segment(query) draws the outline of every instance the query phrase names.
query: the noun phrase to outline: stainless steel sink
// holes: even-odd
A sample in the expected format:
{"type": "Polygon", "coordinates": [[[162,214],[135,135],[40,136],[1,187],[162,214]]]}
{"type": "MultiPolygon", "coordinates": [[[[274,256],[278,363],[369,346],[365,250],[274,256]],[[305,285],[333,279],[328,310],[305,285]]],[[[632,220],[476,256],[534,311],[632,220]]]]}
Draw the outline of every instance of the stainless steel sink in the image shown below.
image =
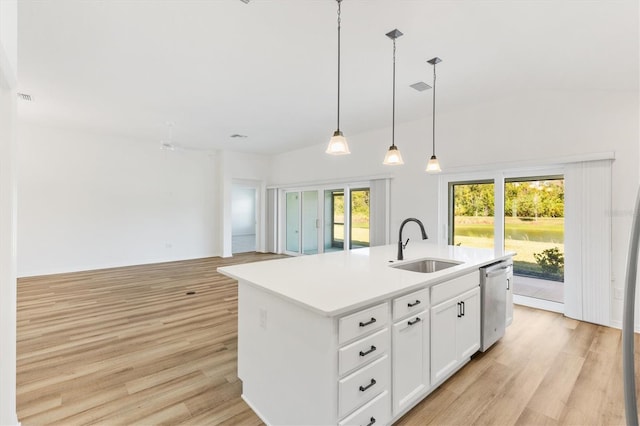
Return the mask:
{"type": "Polygon", "coordinates": [[[422,259],[416,261],[393,265],[389,265],[394,268],[401,269],[414,272],[425,273],[431,273],[459,265],[461,262],[448,261],[432,259],[422,259]]]}

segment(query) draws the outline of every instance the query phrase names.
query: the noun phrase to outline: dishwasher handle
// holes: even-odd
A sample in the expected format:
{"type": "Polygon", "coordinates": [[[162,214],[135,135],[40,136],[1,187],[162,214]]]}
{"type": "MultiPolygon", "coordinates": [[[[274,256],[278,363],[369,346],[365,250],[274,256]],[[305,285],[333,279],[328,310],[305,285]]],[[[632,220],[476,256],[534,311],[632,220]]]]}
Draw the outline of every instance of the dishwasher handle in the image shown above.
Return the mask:
{"type": "Polygon", "coordinates": [[[509,265],[505,265],[505,266],[500,267],[486,272],[486,276],[487,278],[505,274],[510,267],[509,265]]]}

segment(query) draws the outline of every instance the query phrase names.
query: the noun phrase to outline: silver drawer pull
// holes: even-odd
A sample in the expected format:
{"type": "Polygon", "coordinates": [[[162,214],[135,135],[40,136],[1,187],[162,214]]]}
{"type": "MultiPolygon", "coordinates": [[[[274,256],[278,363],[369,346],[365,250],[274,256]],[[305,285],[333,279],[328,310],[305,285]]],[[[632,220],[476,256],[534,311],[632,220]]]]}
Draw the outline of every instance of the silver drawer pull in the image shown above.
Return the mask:
{"type": "Polygon", "coordinates": [[[376,346],[372,345],[371,345],[370,349],[366,351],[360,351],[359,354],[362,358],[363,357],[377,350],[376,346]]]}
{"type": "Polygon", "coordinates": [[[367,390],[376,384],[376,383],[375,379],[372,378],[369,384],[365,386],[361,386],[360,385],[359,390],[363,392],[367,390]]]}
{"type": "Polygon", "coordinates": [[[376,319],[374,317],[370,317],[372,318],[367,322],[360,322],[359,325],[361,327],[365,327],[376,322],[376,319]]]}

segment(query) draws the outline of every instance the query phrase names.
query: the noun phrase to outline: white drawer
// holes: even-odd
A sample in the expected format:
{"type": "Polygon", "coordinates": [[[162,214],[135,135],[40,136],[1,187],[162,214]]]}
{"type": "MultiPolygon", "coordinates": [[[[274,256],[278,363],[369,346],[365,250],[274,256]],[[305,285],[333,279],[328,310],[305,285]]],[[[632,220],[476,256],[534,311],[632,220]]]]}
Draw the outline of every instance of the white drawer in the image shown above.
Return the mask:
{"type": "Polygon", "coordinates": [[[389,316],[389,311],[388,302],[372,307],[344,317],[340,318],[338,326],[339,345],[358,337],[363,336],[374,330],[380,329],[388,324],[389,316]]]}
{"type": "Polygon", "coordinates": [[[395,321],[416,312],[420,312],[428,308],[429,304],[429,288],[425,288],[395,299],[393,300],[393,320],[395,321]]]}
{"type": "Polygon", "coordinates": [[[480,279],[479,270],[476,270],[475,272],[450,280],[441,284],[436,285],[431,288],[431,304],[435,305],[459,295],[479,285],[480,283],[480,279]]]}
{"type": "Polygon", "coordinates": [[[338,381],[339,397],[339,417],[343,417],[353,410],[369,401],[382,392],[389,389],[390,375],[390,364],[388,354],[362,368],[350,375],[338,381]]]}
{"type": "Polygon", "coordinates": [[[388,391],[385,391],[370,402],[356,411],[351,415],[340,422],[339,421],[339,426],[355,426],[378,425],[386,425],[390,419],[390,400],[388,391]]]}
{"type": "Polygon", "coordinates": [[[340,349],[338,353],[339,359],[339,375],[342,375],[372,360],[388,351],[390,344],[389,329],[386,328],[369,336],[352,343],[340,349]]]}

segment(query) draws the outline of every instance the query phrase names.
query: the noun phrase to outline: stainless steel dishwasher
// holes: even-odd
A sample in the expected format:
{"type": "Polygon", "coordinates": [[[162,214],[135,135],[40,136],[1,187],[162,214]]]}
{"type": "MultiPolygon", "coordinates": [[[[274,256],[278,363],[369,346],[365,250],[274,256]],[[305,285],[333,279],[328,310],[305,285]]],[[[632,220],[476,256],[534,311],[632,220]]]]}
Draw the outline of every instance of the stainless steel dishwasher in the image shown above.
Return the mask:
{"type": "Polygon", "coordinates": [[[512,266],[505,260],[488,265],[480,269],[481,305],[481,344],[480,351],[485,351],[504,335],[506,326],[506,309],[507,295],[510,284],[509,278],[512,266]]]}

